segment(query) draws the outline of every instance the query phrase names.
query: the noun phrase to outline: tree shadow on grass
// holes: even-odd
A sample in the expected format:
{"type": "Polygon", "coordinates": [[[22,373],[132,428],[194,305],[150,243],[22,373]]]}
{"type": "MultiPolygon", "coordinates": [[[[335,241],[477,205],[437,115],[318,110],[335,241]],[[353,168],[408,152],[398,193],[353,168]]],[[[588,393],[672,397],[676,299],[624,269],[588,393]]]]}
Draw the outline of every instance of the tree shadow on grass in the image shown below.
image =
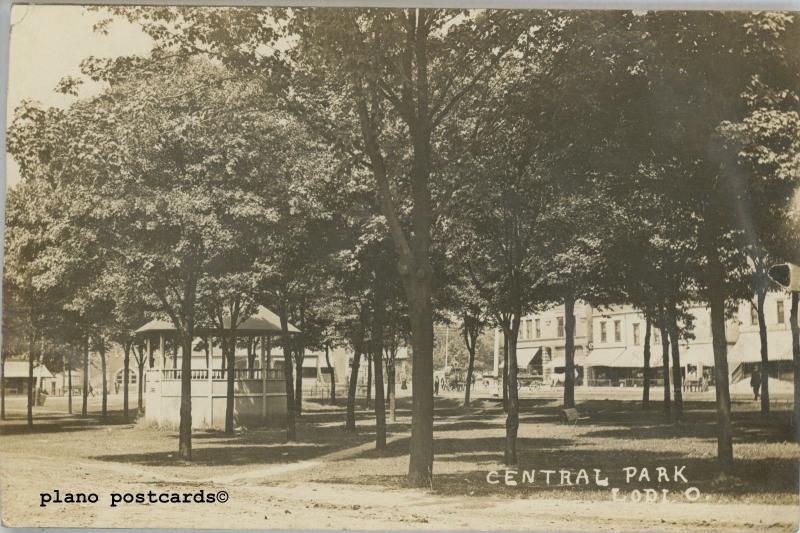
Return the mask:
{"type": "MultiPolygon", "coordinates": [[[[713,440],[717,438],[717,423],[716,412],[712,411],[694,409],[685,411],[683,421],[670,423],[654,421],[646,422],[646,418],[640,415],[629,420],[612,412],[610,416],[604,413],[596,417],[591,417],[587,424],[591,426],[617,426],[606,429],[593,430],[583,434],[587,437],[636,439],[659,439],[692,438],[713,440]]],[[[766,417],[757,412],[733,412],[732,417],[734,444],[751,443],[768,443],[791,442],[793,438],[789,415],[785,413],[772,413],[766,417]]]]}
{"type": "MultiPolygon", "coordinates": [[[[217,466],[240,465],[260,465],[290,463],[315,459],[327,454],[375,441],[374,428],[364,428],[356,433],[346,433],[343,428],[330,426],[320,427],[305,421],[297,423],[297,442],[285,442],[286,430],[279,428],[271,428],[242,431],[229,435],[217,430],[195,430],[193,434],[192,465],[210,465],[217,466]]],[[[129,454],[108,454],[90,457],[97,460],[153,466],[172,466],[181,464],[174,447],[170,446],[168,450],[129,454]]],[[[172,437],[177,440],[178,436],[175,432],[172,437]]]]}
{"type": "MultiPolygon", "coordinates": [[[[494,461],[501,459],[505,442],[505,436],[496,436],[496,432],[491,436],[475,436],[467,434],[463,438],[441,437],[434,439],[434,447],[435,461],[462,461],[471,462],[494,461]]],[[[369,450],[359,454],[357,458],[397,457],[409,455],[409,437],[404,437],[390,442],[384,450],[369,450]]],[[[518,437],[517,446],[541,450],[572,445],[573,441],[569,439],[551,438],[528,438],[518,437]]]]}
{"type": "MultiPolygon", "coordinates": [[[[335,450],[334,446],[319,445],[306,443],[288,443],[280,445],[276,444],[255,446],[231,445],[216,447],[196,447],[192,449],[192,459],[189,465],[215,466],[250,465],[262,465],[292,463],[300,461],[310,460],[335,450]]],[[[148,466],[175,466],[179,463],[178,455],[174,450],[148,453],[103,455],[91,457],[96,460],[148,466]]]]}
{"type": "MultiPolygon", "coordinates": [[[[434,491],[441,494],[467,496],[540,497],[611,500],[611,488],[615,487],[624,493],[637,489],[669,490],[669,501],[684,501],[683,492],[690,487],[698,488],[702,498],[708,497],[715,501],[728,501],[746,498],[766,503],[797,504],[798,464],[792,458],[737,459],[734,477],[719,479],[718,463],[714,457],[687,457],[679,452],[624,451],[609,449],[583,449],[567,448],[568,443],[559,444],[557,439],[518,439],[518,465],[511,467],[502,466],[502,439],[486,439],[486,447],[457,442],[437,442],[437,452],[434,462],[434,491]],[[496,464],[457,472],[436,473],[436,464],[451,460],[480,462],[475,455],[458,457],[459,453],[490,447],[494,448],[480,456],[496,464]],[[589,484],[575,484],[577,474],[582,469],[588,473],[589,484]],[[624,469],[627,465],[636,467],[638,473],[628,483],[624,469]],[[671,481],[658,481],[657,467],[665,467],[671,481]],[[523,482],[522,471],[536,470],[533,483],[523,482]],[[512,486],[504,484],[505,470],[512,470],[511,477],[517,484],[512,486]],[[598,486],[595,482],[595,469],[600,470],[599,479],[608,479],[608,486],[598,486]],[[568,483],[561,484],[560,470],[569,471],[568,483]],[[644,467],[648,470],[649,480],[637,477],[644,467]],[[549,485],[542,470],[553,470],[549,485]],[[683,473],[687,482],[675,476],[676,466],[683,473]],[[497,472],[491,476],[497,484],[487,481],[488,472],[497,472]]],[[[348,483],[394,487],[407,487],[405,475],[376,475],[353,477],[341,476],[327,481],[333,483],[348,483]]]]}
{"type": "Polygon", "coordinates": [[[86,417],[82,417],[78,415],[58,414],[35,415],[33,422],[33,427],[28,427],[26,416],[11,416],[0,423],[0,436],[55,433],[94,430],[102,427],[113,426],[133,426],[137,418],[132,414],[127,422],[122,415],[122,411],[110,411],[105,419],[98,414],[92,414],[86,417]]]}

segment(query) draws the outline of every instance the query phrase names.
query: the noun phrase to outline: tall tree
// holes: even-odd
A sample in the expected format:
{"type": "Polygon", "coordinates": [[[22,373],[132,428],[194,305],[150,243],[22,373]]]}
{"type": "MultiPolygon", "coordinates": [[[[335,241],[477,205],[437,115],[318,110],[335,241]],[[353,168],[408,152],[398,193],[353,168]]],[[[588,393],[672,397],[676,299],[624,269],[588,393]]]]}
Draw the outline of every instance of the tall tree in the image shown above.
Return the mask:
{"type": "MultiPolygon", "coordinates": [[[[432,146],[442,122],[481,81],[497,75],[499,62],[521,39],[529,35],[532,16],[529,12],[489,11],[466,13],[460,10],[406,9],[399,10],[349,9],[260,10],[236,8],[220,10],[186,9],[151,9],[143,28],[166,48],[213,53],[275,85],[292,89],[286,92],[291,108],[299,110],[312,123],[320,117],[306,113],[307,88],[312,87],[319,98],[319,87],[327,87],[330,95],[346,95],[347,114],[357,116],[356,128],[346,136],[355,142],[351,149],[361,153],[372,175],[398,256],[398,265],[409,307],[414,361],[411,452],[408,477],[414,485],[429,486],[433,469],[433,305],[433,271],[431,265],[432,228],[437,208],[432,176],[434,167],[432,146]],[[403,202],[393,194],[393,176],[407,176],[408,202],[403,202]],[[387,130],[402,132],[403,144],[387,143],[387,130]],[[400,154],[408,153],[403,173],[392,172],[400,154]],[[173,30],[176,15],[184,22],[178,35],[173,30]],[[220,13],[229,21],[222,32],[218,22],[220,13]],[[403,227],[403,212],[410,212],[410,227],[403,227]],[[263,55],[264,45],[273,52],[263,55]],[[279,43],[292,42],[288,49],[279,43]]],[[[320,124],[337,124],[336,117],[330,117],[332,107],[322,106],[324,110],[320,124]]],[[[135,21],[140,21],[138,9],[121,9],[135,21]]]]}

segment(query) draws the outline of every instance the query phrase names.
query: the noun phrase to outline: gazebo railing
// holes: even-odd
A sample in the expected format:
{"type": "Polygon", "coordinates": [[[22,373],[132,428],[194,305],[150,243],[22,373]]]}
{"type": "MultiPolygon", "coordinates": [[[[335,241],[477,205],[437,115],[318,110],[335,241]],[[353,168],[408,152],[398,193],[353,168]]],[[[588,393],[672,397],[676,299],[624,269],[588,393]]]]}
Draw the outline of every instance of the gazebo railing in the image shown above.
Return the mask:
{"type": "MultiPolygon", "coordinates": [[[[237,368],[233,369],[234,379],[238,381],[249,380],[262,380],[262,368],[257,368],[247,369],[237,368]]],[[[182,379],[182,369],[161,369],[162,380],[166,381],[182,379]]],[[[208,369],[191,369],[191,379],[194,381],[207,381],[209,378],[208,369]]],[[[226,381],[228,378],[229,369],[211,369],[211,379],[214,381],[226,381]]],[[[283,379],[284,377],[281,369],[268,369],[266,379],[270,380],[283,379]]]]}

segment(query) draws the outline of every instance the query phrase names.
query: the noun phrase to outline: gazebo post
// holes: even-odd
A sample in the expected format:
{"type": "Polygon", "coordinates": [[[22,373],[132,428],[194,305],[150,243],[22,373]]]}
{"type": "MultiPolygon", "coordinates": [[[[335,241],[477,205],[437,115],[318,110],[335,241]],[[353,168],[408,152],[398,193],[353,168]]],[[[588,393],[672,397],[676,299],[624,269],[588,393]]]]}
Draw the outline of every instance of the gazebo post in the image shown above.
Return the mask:
{"type": "Polygon", "coordinates": [[[260,339],[260,364],[261,370],[262,392],[262,417],[266,420],[267,412],[267,368],[265,367],[266,355],[266,348],[263,335],[260,339]]]}

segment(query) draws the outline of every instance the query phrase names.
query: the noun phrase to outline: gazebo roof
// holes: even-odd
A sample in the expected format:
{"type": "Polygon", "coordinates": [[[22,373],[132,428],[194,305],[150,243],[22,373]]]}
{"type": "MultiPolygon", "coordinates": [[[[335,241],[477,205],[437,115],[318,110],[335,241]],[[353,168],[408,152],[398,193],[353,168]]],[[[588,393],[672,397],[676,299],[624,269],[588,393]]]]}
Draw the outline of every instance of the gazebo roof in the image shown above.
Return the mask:
{"type": "MultiPolygon", "coordinates": [[[[259,306],[257,312],[248,318],[236,328],[237,335],[244,336],[253,336],[262,335],[268,333],[282,333],[280,318],[273,312],[263,306],[259,306]]],[[[152,320],[135,331],[136,335],[143,335],[157,333],[173,333],[177,330],[171,322],[162,320],[152,320]]],[[[206,327],[199,327],[194,330],[197,336],[209,335],[219,335],[219,330],[214,327],[210,328],[206,327]]],[[[293,334],[300,333],[300,330],[290,323],[288,325],[288,333],[293,334]]],[[[231,326],[229,317],[225,317],[224,322],[226,330],[231,326]]]]}

